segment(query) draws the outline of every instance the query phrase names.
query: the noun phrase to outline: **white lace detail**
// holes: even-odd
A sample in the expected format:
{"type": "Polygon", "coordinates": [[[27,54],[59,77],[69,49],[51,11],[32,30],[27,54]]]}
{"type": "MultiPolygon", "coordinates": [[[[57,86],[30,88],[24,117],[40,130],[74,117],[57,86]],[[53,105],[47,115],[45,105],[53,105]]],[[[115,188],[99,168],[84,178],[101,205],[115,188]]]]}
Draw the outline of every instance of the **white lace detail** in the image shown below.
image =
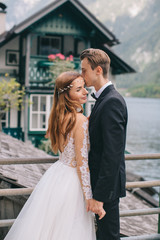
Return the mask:
{"type": "Polygon", "coordinates": [[[90,174],[88,166],[88,148],[89,144],[88,129],[88,120],[83,123],[83,124],[80,128],[80,130],[83,129],[83,136],[84,134],[83,140],[83,144],[82,141],[78,139],[78,152],[76,152],[75,147],[75,140],[72,136],[68,136],[68,142],[66,146],[65,147],[63,152],[59,154],[59,161],[63,162],[62,163],[71,167],[77,168],[78,176],[79,176],[82,187],[83,192],[86,199],[90,199],[92,198],[92,194],[90,182],[90,174]]]}
{"type": "Polygon", "coordinates": [[[88,141],[89,143],[88,138],[89,140],[87,132],[88,133],[88,131],[87,131],[88,125],[88,121],[85,121],[83,124],[84,133],[83,146],[81,149],[81,154],[83,158],[82,161],[83,164],[82,165],[80,168],[81,173],[82,185],[82,186],[86,199],[90,199],[92,198],[92,194],[90,182],[90,173],[88,169],[88,141]]]}
{"type": "Polygon", "coordinates": [[[71,137],[68,136],[68,142],[66,146],[65,147],[63,152],[59,154],[60,156],[59,155],[59,160],[64,163],[64,164],[72,167],[76,167],[77,165],[76,160],[72,160],[75,159],[75,150],[74,141],[73,137],[69,136],[71,137]]]}

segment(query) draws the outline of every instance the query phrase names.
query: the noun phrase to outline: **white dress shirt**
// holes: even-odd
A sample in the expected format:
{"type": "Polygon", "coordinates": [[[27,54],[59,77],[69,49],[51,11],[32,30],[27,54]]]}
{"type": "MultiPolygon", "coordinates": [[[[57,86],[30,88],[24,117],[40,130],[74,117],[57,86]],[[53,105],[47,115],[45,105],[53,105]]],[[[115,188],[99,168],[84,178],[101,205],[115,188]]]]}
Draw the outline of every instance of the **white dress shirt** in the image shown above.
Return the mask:
{"type": "Polygon", "coordinates": [[[112,82],[110,81],[108,82],[104,85],[96,92],[95,93],[96,98],[98,98],[105,88],[109,86],[110,85],[112,85],[112,82]]]}

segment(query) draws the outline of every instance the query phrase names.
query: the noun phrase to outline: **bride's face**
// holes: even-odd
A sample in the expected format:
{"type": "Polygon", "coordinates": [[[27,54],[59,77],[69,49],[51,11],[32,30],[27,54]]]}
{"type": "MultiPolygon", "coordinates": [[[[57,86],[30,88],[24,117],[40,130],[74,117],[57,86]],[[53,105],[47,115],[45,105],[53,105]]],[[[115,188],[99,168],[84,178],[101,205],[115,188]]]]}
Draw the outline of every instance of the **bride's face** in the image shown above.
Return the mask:
{"type": "Polygon", "coordinates": [[[73,85],[71,89],[69,91],[69,97],[73,100],[77,101],[78,103],[82,104],[86,103],[87,99],[87,96],[88,92],[85,88],[85,83],[83,78],[81,77],[76,78],[71,84],[72,85],[73,85]]]}

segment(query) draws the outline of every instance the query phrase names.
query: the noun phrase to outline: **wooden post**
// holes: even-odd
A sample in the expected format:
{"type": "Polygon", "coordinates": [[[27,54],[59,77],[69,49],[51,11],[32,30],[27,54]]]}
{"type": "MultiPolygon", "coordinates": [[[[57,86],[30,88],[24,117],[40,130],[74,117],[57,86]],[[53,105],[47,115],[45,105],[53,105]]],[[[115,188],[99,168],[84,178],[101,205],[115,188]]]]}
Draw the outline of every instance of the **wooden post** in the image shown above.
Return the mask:
{"type": "Polygon", "coordinates": [[[11,110],[9,106],[8,113],[8,128],[10,128],[10,119],[11,115],[10,112],[11,110]]]}
{"type": "MultiPolygon", "coordinates": [[[[158,233],[160,233],[160,213],[158,216],[158,233]]],[[[160,206],[160,191],[159,193],[159,208],[160,206]]]]}
{"type": "MultiPolygon", "coordinates": [[[[25,70],[25,88],[28,89],[29,85],[29,71],[30,55],[30,45],[31,41],[30,38],[30,34],[28,34],[26,40],[26,55],[25,70]]],[[[24,118],[24,140],[27,141],[28,139],[28,120],[29,122],[28,113],[28,93],[26,93],[25,100],[24,118]]]]}
{"type": "MultiPolygon", "coordinates": [[[[22,54],[23,48],[23,38],[21,35],[19,38],[19,47],[20,51],[19,60],[19,79],[20,87],[22,90],[22,86],[24,82],[23,82],[24,80],[22,75],[23,73],[23,69],[24,71],[23,66],[23,57],[22,59],[23,52],[22,54]]],[[[17,126],[18,128],[22,127],[21,124],[22,109],[21,105],[20,108],[17,113],[17,126]]]]}

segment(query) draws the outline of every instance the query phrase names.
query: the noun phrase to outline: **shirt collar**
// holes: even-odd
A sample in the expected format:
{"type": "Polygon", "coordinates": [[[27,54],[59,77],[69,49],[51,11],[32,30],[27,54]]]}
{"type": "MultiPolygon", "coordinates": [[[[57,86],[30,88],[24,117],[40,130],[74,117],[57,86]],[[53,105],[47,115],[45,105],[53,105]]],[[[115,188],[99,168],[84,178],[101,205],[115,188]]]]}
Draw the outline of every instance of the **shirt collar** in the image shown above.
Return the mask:
{"type": "Polygon", "coordinates": [[[108,82],[104,85],[97,91],[95,93],[96,98],[98,98],[100,96],[104,89],[110,85],[112,85],[112,82],[110,81],[108,82]]]}

